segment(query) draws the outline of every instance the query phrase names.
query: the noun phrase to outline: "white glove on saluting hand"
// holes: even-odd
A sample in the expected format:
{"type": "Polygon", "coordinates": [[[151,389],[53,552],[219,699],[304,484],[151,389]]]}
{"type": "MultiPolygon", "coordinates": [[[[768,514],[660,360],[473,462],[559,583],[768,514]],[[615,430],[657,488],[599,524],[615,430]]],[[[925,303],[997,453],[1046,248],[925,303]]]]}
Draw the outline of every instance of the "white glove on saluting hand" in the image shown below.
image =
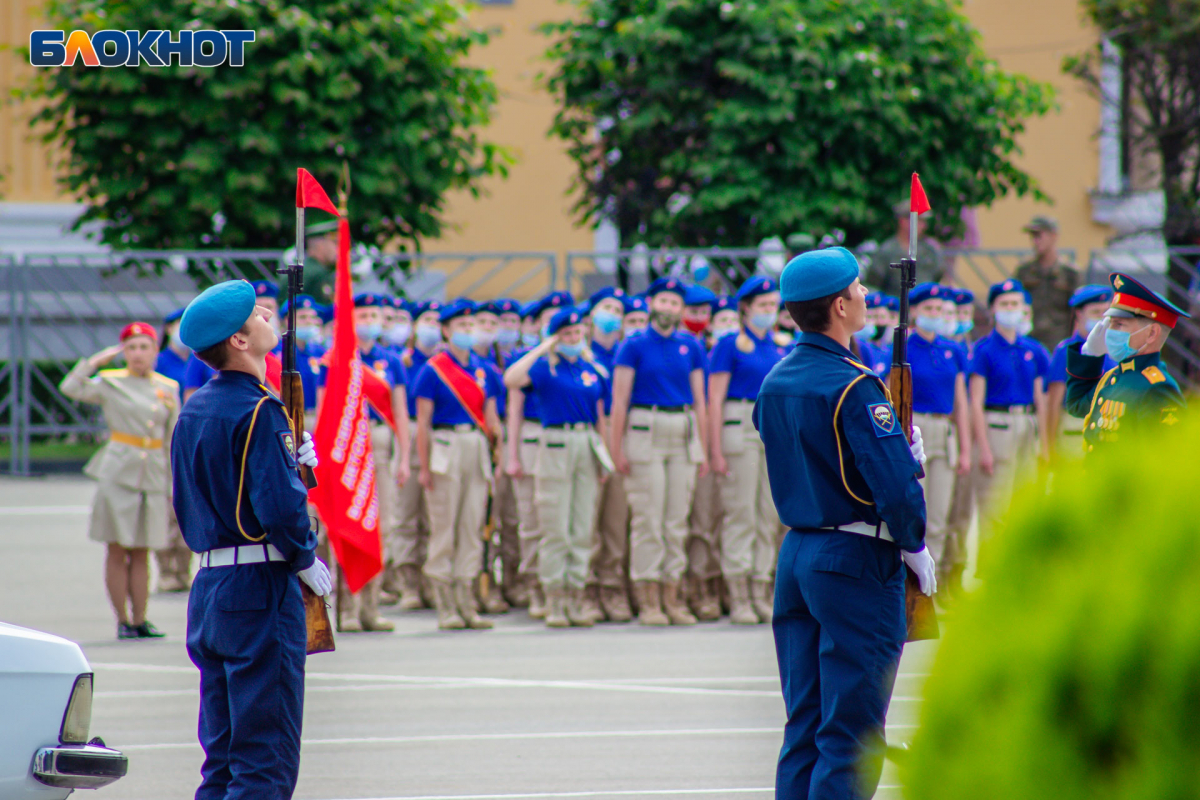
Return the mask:
{"type": "Polygon", "coordinates": [[[332,582],[329,570],[320,559],[315,559],[312,565],[298,573],[299,578],[306,584],[319,596],[328,596],[332,589],[332,582]]]}
{"type": "Polygon", "coordinates": [[[919,581],[921,592],[928,596],[932,596],[936,591],[936,578],[934,562],[926,547],[917,552],[902,551],[902,558],[904,562],[914,573],[919,581]]]}
{"type": "Polygon", "coordinates": [[[920,428],[914,425],[912,429],[912,439],[910,445],[910,450],[915,460],[923,466],[926,461],[926,457],[923,445],[923,440],[920,428]]]}
{"type": "Polygon", "coordinates": [[[1081,349],[1081,354],[1089,356],[1103,356],[1107,354],[1107,349],[1105,341],[1105,336],[1110,324],[1110,317],[1104,317],[1092,330],[1088,335],[1081,349]]]}
{"type": "Polygon", "coordinates": [[[299,464],[312,468],[318,467],[318,460],[314,444],[310,434],[306,430],[303,434],[303,441],[297,452],[297,460],[299,464]]]}

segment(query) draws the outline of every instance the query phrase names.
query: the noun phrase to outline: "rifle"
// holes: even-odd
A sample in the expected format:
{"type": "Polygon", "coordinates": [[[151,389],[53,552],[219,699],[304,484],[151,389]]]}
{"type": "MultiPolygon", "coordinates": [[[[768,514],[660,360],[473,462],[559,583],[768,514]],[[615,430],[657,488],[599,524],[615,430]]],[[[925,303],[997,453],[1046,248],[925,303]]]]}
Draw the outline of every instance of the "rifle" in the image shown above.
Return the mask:
{"type": "MultiPolygon", "coordinates": [[[[305,248],[304,207],[296,207],[296,263],[277,268],[277,273],[287,278],[287,313],[282,352],[281,398],[292,424],[292,432],[297,448],[303,440],[305,421],[305,401],[302,380],[296,368],[296,298],[303,287],[303,263],[305,248]]],[[[308,654],[333,651],[335,646],[326,604],[307,584],[300,582],[305,609],[308,654]]],[[[299,470],[305,486],[311,489],[318,485],[310,467],[300,465],[299,470]]]]}
{"type": "MultiPolygon", "coordinates": [[[[910,224],[908,256],[889,266],[900,271],[899,291],[900,307],[899,322],[893,333],[893,349],[891,370],[889,374],[889,389],[898,419],[908,440],[912,441],[913,385],[911,367],[907,360],[907,348],[909,321],[909,292],[916,284],[917,211],[914,207],[910,212],[910,224]]],[[[939,638],[939,629],[932,598],[921,592],[919,582],[914,573],[906,567],[906,603],[907,641],[939,638]]],[[[924,477],[923,467],[918,464],[918,477],[924,477]]],[[[914,172],[914,185],[917,180],[914,172]]]]}

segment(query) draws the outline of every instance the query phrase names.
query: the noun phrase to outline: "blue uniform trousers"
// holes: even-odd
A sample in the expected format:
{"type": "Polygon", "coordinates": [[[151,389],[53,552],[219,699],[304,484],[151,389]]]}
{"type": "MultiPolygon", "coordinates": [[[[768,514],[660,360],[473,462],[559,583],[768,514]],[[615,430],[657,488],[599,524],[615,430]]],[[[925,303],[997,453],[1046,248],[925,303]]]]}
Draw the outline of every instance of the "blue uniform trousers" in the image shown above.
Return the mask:
{"type": "Polygon", "coordinates": [[[787,714],[784,740],[777,767],[776,800],[844,800],[870,797],[877,787],[882,769],[885,716],[906,634],[904,572],[899,548],[893,543],[848,533],[799,531],[789,531],[779,553],[775,590],[773,628],[787,714]]]}
{"type": "Polygon", "coordinates": [[[206,754],[196,800],[285,800],[292,796],[298,776],[306,651],[305,613],[298,580],[283,561],[201,569],[193,584],[189,600],[187,643],[188,654],[201,672],[201,704],[199,718],[199,738],[206,754]]]}

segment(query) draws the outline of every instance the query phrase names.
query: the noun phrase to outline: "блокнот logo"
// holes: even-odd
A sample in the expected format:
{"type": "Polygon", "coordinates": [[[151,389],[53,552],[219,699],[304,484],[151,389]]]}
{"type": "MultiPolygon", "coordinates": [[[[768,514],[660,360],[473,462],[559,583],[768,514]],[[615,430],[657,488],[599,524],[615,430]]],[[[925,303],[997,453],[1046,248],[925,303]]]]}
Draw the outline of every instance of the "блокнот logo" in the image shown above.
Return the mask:
{"type": "Polygon", "coordinates": [[[227,63],[234,68],[244,66],[244,44],[255,41],[255,32],[248,30],[184,30],[176,32],[156,30],[142,32],[138,31],[102,30],[91,35],[81,30],[72,31],[68,37],[63,30],[35,30],[30,35],[30,64],[36,67],[52,67],[73,66],[79,59],[87,67],[136,67],[142,64],[153,67],[169,66],[173,58],[182,67],[217,67],[227,63]]]}

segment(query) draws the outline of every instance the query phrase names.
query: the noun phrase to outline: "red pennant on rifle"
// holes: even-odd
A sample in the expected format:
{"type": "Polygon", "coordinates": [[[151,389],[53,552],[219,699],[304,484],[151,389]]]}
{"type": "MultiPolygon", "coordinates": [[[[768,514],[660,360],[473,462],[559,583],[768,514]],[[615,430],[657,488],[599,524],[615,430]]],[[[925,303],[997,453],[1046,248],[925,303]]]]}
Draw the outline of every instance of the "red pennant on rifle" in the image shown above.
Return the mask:
{"type": "Polygon", "coordinates": [[[910,212],[921,214],[931,210],[930,204],[919,178],[918,173],[914,172],[912,175],[910,200],[910,212]]]}
{"type": "Polygon", "coordinates": [[[339,217],[338,211],[316,179],[305,168],[297,168],[296,208],[317,208],[339,217]]]}

